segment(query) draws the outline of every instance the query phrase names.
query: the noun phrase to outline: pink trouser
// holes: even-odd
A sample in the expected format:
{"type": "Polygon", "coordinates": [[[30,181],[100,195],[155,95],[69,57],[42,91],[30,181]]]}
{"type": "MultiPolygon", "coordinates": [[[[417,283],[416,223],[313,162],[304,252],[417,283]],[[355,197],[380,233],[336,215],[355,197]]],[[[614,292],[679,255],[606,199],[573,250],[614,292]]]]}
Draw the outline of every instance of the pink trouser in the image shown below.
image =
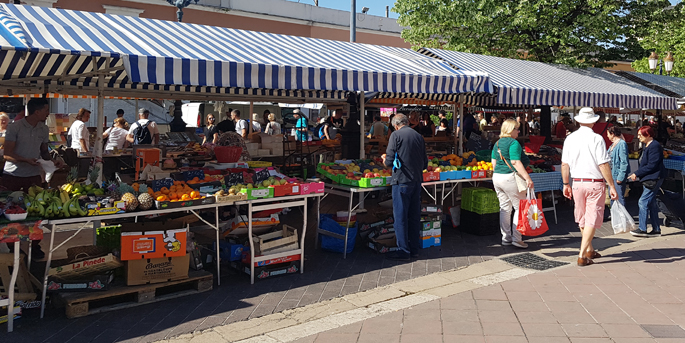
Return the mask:
{"type": "Polygon", "coordinates": [[[573,198],[575,206],[574,211],[575,220],[578,224],[580,228],[598,228],[602,226],[605,206],[606,186],[604,182],[573,182],[572,186],[573,198]]]}

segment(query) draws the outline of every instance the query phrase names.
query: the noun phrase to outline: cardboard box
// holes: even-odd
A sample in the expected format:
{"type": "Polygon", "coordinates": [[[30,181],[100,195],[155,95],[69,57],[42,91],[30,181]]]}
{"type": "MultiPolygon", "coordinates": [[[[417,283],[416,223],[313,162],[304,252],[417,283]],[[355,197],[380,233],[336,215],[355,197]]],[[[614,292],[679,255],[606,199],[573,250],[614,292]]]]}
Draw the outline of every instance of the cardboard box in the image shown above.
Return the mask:
{"type": "Polygon", "coordinates": [[[100,291],[109,289],[109,286],[114,278],[114,272],[111,270],[102,274],[76,280],[63,280],[54,278],[50,279],[47,288],[48,293],[49,292],[78,291],[100,291]]]}
{"type": "Polygon", "coordinates": [[[62,266],[54,267],[49,270],[48,275],[58,277],[62,279],[70,279],[79,278],[88,275],[102,273],[122,266],[122,263],[111,253],[105,256],[86,260],[62,266]]]}
{"type": "Polygon", "coordinates": [[[427,204],[421,204],[421,213],[424,214],[441,214],[443,213],[443,209],[441,205],[427,204]]]}
{"type": "Polygon", "coordinates": [[[427,230],[424,230],[420,231],[422,239],[425,239],[427,237],[432,237],[433,235],[433,230],[431,229],[427,230]]]}
{"type": "Polygon", "coordinates": [[[379,253],[386,253],[399,250],[396,244],[396,238],[394,233],[390,233],[383,235],[379,236],[374,239],[369,240],[368,246],[379,253]]]}
{"type": "Polygon", "coordinates": [[[434,246],[435,241],[433,237],[431,236],[427,237],[422,237],[422,247],[423,249],[434,246]]]}
{"type": "Polygon", "coordinates": [[[258,150],[260,145],[259,143],[245,143],[247,150],[250,152],[258,150]]]}
{"type": "Polygon", "coordinates": [[[170,281],[186,279],[188,276],[190,254],[184,254],[183,256],[158,258],[154,259],[142,259],[126,261],[125,266],[126,284],[130,286],[153,283],[158,283],[170,281]]]}
{"type": "MultiPolygon", "coordinates": [[[[121,232],[121,260],[124,261],[138,259],[143,259],[182,256],[186,254],[186,250],[188,229],[185,228],[181,229],[160,230],[152,231],[143,231],[121,232]]],[[[153,226],[147,226],[152,230],[153,226]]],[[[174,225],[170,223],[168,225],[174,225]]]]}

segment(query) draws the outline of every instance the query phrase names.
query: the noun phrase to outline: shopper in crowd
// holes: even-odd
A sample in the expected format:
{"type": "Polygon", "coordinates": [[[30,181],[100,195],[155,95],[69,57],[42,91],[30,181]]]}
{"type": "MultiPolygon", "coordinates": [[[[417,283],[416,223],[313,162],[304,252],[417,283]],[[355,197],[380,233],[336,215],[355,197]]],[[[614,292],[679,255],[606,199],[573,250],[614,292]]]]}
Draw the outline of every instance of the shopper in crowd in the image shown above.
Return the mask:
{"type": "Polygon", "coordinates": [[[667,142],[670,138],[671,134],[675,133],[675,129],[668,119],[666,115],[662,115],[657,117],[656,125],[657,129],[657,137],[654,138],[663,146],[665,146],[667,142]]]}
{"type": "Polygon", "coordinates": [[[388,127],[388,140],[390,136],[395,130],[394,126],[392,125],[392,121],[395,115],[396,114],[391,114],[389,117],[389,123],[390,125],[388,127]]]}
{"type": "Polygon", "coordinates": [[[388,132],[388,128],[382,121],[380,116],[375,116],[374,118],[374,122],[371,127],[369,133],[369,138],[382,138],[386,137],[388,132]]]}
{"type": "Polygon", "coordinates": [[[612,115],[609,121],[609,123],[615,126],[623,127],[624,125],[619,122],[618,121],[617,116],[613,115],[612,115]]]}
{"type": "Polygon", "coordinates": [[[257,113],[253,113],[252,118],[251,124],[252,132],[262,132],[262,124],[259,122],[260,118],[259,119],[260,115],[257,113]]]}
{"type": "Polygon", "coordinates": [[[516,116],[516,120],[519,125],[518,127],[519,129],[519,135],[524,136],[528,136],[529,134],[529,130],[523,114],[516,116]]]}
{"type": "Polygon", "coordinates": [[[496,114],[492,114],[491,117],[491,121],[490,125],[495,127],[500,125],[500,122],[496,114]]]}
{"type": "Polygon", "coordinates": [[[108,139],[104,150],[108,151],[116,149],[123,149],[128,143],[126,139],[128,132],[125,128],[126,121],[123,117],[119,117],[114,120],[114,125],[106,130],[103,134],[103,140],[108,139]]]}
{"type": "Polygon", "coordinates": [[[575,207],[574,216],[582,234],[582,239],[577,264],[581,266],[586,266],[594,263],[593,260],[602,256],[593,249],[592,241],[596,229],[602,225],[605,207],[604,205],[606,188],[605,180],[609,187],[611,200],[617,200],[617,193],[611,172],[609,156],[602,137],[591,130],[600,117],[594,113],[593,108],[585,107],[579,111],[574,120],[580,124],[579,128],[565,139],[562,156],[562,169],[563,191],[564,196],[574,200],[575,207]],[[573,189],[570,183],[572,177],[573,183],[573,189]]]}
{"type": "Polygon", "coordinates": [[[241,118],[241,111],[236,109],[231,112],[231,115],[233,120],[235,124],[235,132],[237,132],[244,139],[246,139],[248,134],[248,124],[246,120],[242,119],[241,118]]]}
{"type": "Polygon", "coordinates": [[[0,137],[4,137],[6,133],[7,128],[10,122],[10,119],[6,112],[0,112],[0,137]]]}
{"type": "Polygon", "coordinates": [[[676,119],[675,124],[675,132],[678,133],[683,133],[683,129],[682,124],[679,120],[676,119]]]}
{"type": "MultiPolygon", "coordinates": [[[[6,132],[4,150],[5,165],[3,170],[4,174],[1,181],[2,186],[11,191],[17,191],[22,190],[26,192],[33,185],[42,185],[44,171],[38,159],[50,161],[58,168],[63,168],[64,162],[60,159],[52,160],[48,147],[49,137],[49,130],[45,123],[50,112],[48,100],[43,98],[35,98],[28,101],[27,106],[29,115],[9,125],[6,132]]],[[[32,258],[41,258],[45,257],[39,246],[39,241],[32,241],[32,258]]]]}
{"type": "Polygon", "coordinates": [[[320,139],[329,139],[327,140],[335,139],[337,135],[338,129],[334,123],[334,118],[335,112],[334,114],[325,119],[319,129],[318,133],[320,139]]]}
{"type": "Polygon", "coordinates": [[[625,206],[625,202],[624,198],[627,182],[627,178],[630,173],[628,146],[622,136],[621,129],[617,126],[613,126],[608,129],[607,134],[612,143],[609,149],[609,153],[611,160],[611,166],[612,176],[614,180],[619,202],[625,206]]]}
{"type": "Polygon", "coordinates": [[[399,250],[388,254],[388,258],[399,260],[408,260],[412,257],[417,257],[421,248],[421,240],[420,233],[421,193],[422,171],[426,168],[428,163],[424,139],[420,134],[408,127],[409,122],[407,116],[398,113],[393,119],[392,124],[396,131],[391,135],[386,152],[382,157],[386,167],[392,167],[392,189],[394,224],[397,243],[399,250]]]}
{"type": "Polygon", "coordinates": [[[276,120],[275,114],[269,112],[268,117],[268,123],[265,128],[264,132],[267,134],[272,135],[276,135],[281,134],[281,125],[276,120]]]}
{"type": "MultiPolygon", "coordinates": [[[[123,109],[118,109],[116,113],[117,117],[118,118],[122,118],[123,120],[125,114],[123,109]]],[[[127,130],[129,129],[129,125],[124,118],[124,125],[123,128],[127,130]]],[[[113,124],[114,126],[114,121],[113,124]]]]}
{"type": "Polygon", "coordinates": [[[293,115],[296,120],[295,133],[296,140],[301,142],[308,141],[309,138],[308,133],[308,125],[307,118],[301,113],[299,109],[295,109],[293,112],[293,115]]]}
{"type": "Polygon", "coordinates": [[[446,116],[446,111],[444,110],[439,110],[438,115],[439,119],[439,123],[438,126],[440,126],[440,123],[444,122],[446,127],[450,128],[449,127],[449,121],[446,116]]]}
{"type": "Polygon", "coordinates": [[[216,144],[218,140],[219,134],[217,125],[215,125],[216,117],[211,113],[207,115],[207,121],[205,130],[204,135],[203,144],[208,143],[216,144]]]}
{"type": "Polygon", "coordinates": [[[478,127],[478,125],[475,118],[472,113],[468,112],[464,114],[463,131],[465,139],[469,139],[471,135],[471,133],[475,132],[479,132],[478,127]]]}
{"type": "Polygon", "coordinates": [[[85,108],[81,108],[78,112],[75,120],[71,126],[68,132],[68,136],[71,140],[71,145],[70,147],[82,153],[86,153],[89,152],[89,138],[90,134],[87,127],[87,123],[90,118],[91,112],[85,108]]]}
{"type": "Polygon", "coordinates": [[[263,111],[262,118],[262,123],[264,123],[265,127],[270,122],[269,115],[272,113],[267,109],[263,111]]]}
{"type": "Polygon", "coordinates": [[[555,135],[558,139],[565,139],[567,135],[568,128],[567,127],[571,119],[567,116],[561,116],[554,129],[555,135]]]}
{"type": "Polygon", "coordinates": [[[226,119],[220,122],[216,125],[219,136],[223,133],[230,132],[235,132],[235,123],[232,118],[230,111],[227,115],[226,119]]]}
{"type": "Polygon", "coordinates": [[[484,114],[483,112],[478,112],[477,117],[479,128],[480,131],[483,131],[488,124],[487,120],[485,119],[484,114]]]}
{"type": "Polygon", "coordinates": [[[335,128],[336,128],[338,132],[342,129],[344,124],[343,115],[343,111],[344,110],[341,109],[333,111],[332,117],[330,121],[335,128]]]}
{"type": "Polygon", "coordinates": [[[493,148],[491,156],[493,167],[493,184],[499,200],[500,208],[500,228],[502,236],[502,245],[513,245],[519,248],[528,248],[527,243],[523,242],[521,234],[516,228],[518,221],[519,202],[526,197],[526,191],[520,192],[517,185],[516,174],[524,180],[529,188],[533,188],[533,181],[525,169],[529,164],[529,160],[517,139],[519,135],[520,123],[513,119],[507,119],[502,125],[500,132],[500,138],[493,148]],[[513,223],[512,225],[512,208],[514,212],[513,223]]]}
{"type": "Polygon", "coordinates": [[[159,144],[160,137],[157,125],[154,121],[148,119],[150,114],[149,110],[142,108],[139,111],[139,120],[131,125],[127,137],[128,142],[136,145],[141,144],[152,144],[156,145],[159,144]]]}
{"type": "Polygon", "coordinates": [[[599,110],[596,114],[600,117],[593,127],[593,131],[603,137],[603,139],[607,148],[612,144],[608,136],[607,132],[609,128],[613,126],[613,124],[607,122],[605,113],[599,110]]]}
{"type": "Polygon", "coordinates": [[[411,111],[408,117],[409,124],[410,128],[411,128],[420,133],[420,122],[421,118],[419,113],[416,111],[411,111]]]}
{"type": "Polygon", "coordinates": [[[637,137],[644,147],[638,161],[640,167],[635,172],[628,177],[630,181],[641,181],[643,188],[643,192],[638,202],[639,208],[639,228],[631,231],[632,236],[645,237],[657,237],[661,235],[660,224],[658,214],[659,210],[656,200],[656,195],[660,188],[666,176],[666,171],[663,161],[663,149],[660,143],[654,139],[655,135],[654,129],[649,126],[643,126],[638,130],[637,137]],[[648,222],[652,224],[652,229],[648,234],[647,227],[648,222]]]}
{"type": "Polygon", "coordinates": [[[24,118],[25,118],[25,110],[23,107],[16,115],[13,120],[13,122],[16,122],[24,118]]]}

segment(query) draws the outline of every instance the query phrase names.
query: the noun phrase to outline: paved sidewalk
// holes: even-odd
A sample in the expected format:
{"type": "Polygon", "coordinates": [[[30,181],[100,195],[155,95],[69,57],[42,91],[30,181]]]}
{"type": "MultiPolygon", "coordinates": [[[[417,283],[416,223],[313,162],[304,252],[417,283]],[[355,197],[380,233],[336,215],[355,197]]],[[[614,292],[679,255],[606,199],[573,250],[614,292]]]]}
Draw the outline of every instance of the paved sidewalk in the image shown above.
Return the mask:
{"type": "Polygon", "coordinates": [[[676,234],[643,242],[632,249],[597,259],[597,264],[586,267],[571,265],[468,291],[348,325],[297,340],[301,343],[337,342],[429,343],[436,342],[477,342],[586,343],[593,342],[638,343],[649,342],[670,343],[685,343],[685,234],[676,234]]]}

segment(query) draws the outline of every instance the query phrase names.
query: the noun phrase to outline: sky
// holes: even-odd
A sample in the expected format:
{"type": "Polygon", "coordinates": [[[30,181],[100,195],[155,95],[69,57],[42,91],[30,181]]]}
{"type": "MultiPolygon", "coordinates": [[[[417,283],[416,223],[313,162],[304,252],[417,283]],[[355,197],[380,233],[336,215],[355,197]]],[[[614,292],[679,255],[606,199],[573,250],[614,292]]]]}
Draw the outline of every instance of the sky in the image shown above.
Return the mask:
{"type": "MultiPolygon", "coordinates": [[[[395,0],[356,0],[357,12],[361,12],[361,10],[364,6],[369,7],[369,15],[385,16],[385,7],[390,5],[390,9],[394,6],[395,0]]],[[[319,0],[319,6],[329,8],[349,11],[351,6],[351,2],[347,0],[319,0]]],[[[291,1],[314,5],[314,0],[287,0],[291,1]]],[[[390,18],[396,18],[399,16],[391,10],[390,14],[390,18]]]]}

